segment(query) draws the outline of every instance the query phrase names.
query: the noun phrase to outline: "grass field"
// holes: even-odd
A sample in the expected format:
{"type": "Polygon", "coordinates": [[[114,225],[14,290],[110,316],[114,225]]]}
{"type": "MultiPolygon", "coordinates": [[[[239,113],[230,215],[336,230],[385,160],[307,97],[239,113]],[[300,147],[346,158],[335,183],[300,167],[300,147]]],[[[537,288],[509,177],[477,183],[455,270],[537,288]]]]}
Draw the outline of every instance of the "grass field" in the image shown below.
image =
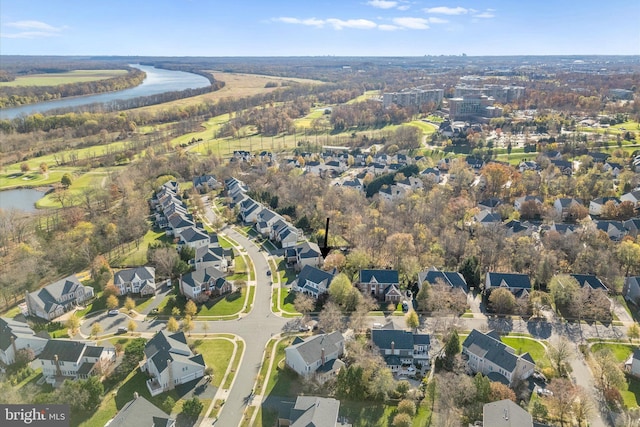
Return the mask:
{"type": "Polygon", "coordinates": [[[226,339],[217,339],[202,339],[192,340],[195,350],[203,356],[206,366],[213,368],[213,377],[212,384],[217,387],[220,387],[223,378],[228,366],[231,361],[231,357],[233,353],[234,345],[233,343],[226,339]]]}
{"type": "Polygon", "coordinates": [[[501,337],[502,342],[503,342],[516,350],[516,354],[521,354],[528,352],[539,367],[549,366],[549,362],[546,355],[545,347],[540,343],[538,341],[522,337],[513,337],[509,336],[507,337],[501,337]]]}
{"type": "Polygon", "coordinates": [[[14,81],[6,82],[0,82],[0,87],[36,86],[55,86],[64,84],[88,82],[102,80],[125,75],[127,74],[127,70],[75,70],[67,72],[35,74],[24,76],[18,76],[14,81]]]}
{"type": "Polygon", "coordinates": [[[602,349],[606,348],[611,350],[617,361],[621,363],[627,360],[632,353],[636,347],[632,345],[621,344],[613,343],[596,343],[591,346],[591,352],[594,353],[602,349]]]}

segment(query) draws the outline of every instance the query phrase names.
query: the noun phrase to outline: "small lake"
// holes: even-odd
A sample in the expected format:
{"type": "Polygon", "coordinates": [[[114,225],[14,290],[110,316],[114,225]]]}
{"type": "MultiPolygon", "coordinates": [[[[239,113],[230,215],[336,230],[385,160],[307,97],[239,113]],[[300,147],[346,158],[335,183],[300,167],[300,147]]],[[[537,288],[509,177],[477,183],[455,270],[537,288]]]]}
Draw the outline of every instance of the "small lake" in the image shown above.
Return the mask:
{"type": "Polygon", "coordinates": [[[16,209],[28,212],[35,212],[36,210],[35,203],[45,195],[44,191],[32,189],[14,189],[12,190],[0,191],[0,208],[4,210],[12,209],[16,209]]]}
{"type": "Polygon", "coordinates": [[[0,109],[0,119],[12,119],[21,115],[28,115],[40,112],[61,108],[77,107],[89,104],[100,103],[105,103],[116,100],[125,100],[168,92],[205,87],[210,85],[209,80],[201,75],[187,72],[160,69],[155,67],[136,64],[129,65],[140,69],[146,73],[146,77],[142,84],[135,87],[119,91],[61,99],[4,109],[0,109]]]}

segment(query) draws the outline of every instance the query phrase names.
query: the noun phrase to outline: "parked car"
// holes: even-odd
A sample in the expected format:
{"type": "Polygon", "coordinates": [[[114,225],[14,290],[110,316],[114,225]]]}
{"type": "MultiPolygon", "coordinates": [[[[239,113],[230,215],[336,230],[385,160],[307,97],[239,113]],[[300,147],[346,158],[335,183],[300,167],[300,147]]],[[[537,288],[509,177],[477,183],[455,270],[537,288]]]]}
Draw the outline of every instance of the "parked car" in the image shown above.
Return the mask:
{"type": "Polygon", "coordinates": [[[541,396],[553,396],[553,392],[552,391],[545,388],[539,388],[537,391],[538,395],[541,396]]]}
{"type": "Polygon", "coordinates": [[[127,333],[125,332],[127,332],[127,328],[125,327],[118,327],[117,330],[117,334],[127,333]]]}
{"type": "Polygon", "coordinates": [[[108,313],[109,316],[115,316],[119,314],[120,313],[119,310],[115,309],[111,309],[113,310],[109,310],[108,313]]]}
{"type": "Polygon", "coordinates": [[[268,275],[266,276],[271,276],[271,274],[272,274],[270,270],[268,270],[266,274],[268,275]]]}
{"type": "Polygon", "coordinates": [[[152,314],[157,314],[159,312],[158,308],[153,308],[151,311],[152,314]]]}

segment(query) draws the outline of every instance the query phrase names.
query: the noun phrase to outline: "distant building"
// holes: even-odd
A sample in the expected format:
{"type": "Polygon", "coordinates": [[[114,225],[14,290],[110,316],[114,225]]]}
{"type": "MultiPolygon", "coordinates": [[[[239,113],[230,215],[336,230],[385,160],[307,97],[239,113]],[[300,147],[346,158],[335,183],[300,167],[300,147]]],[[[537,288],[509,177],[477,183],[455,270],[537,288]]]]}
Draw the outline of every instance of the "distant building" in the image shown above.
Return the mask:
{"type": "Polygon", "coordinates": [[[528,412],[512,401],[508,399],[488,403],[483,406],[483,425],[489,427],[533,427],[534,425],[532,417],[528,412]]]}
{"type": "Polygon", "coordinates": [[[630,90],[622,89],[610,89],[609,91],[609,95],[611,98],[623,100],[632,100],[633,98],[634,92],[630,90]]]}
{"type": "Polygon", "coordinates": [[[0,320],[0,362],[5,365],[10,365],[15,362],[15,357],[17,352],[22,349],[31,349],[36,357],[40,354],[48,341],[46,332],[35,333],[26,322],[8,318],[2,317],[0,320]]]}
{"type": "Polygon", "coordinates": [[[176,421],[146,399],[135,392],[132,400],[124,405],[116,415],[106,424],[110,427],[144,427],[148,426],[159,427],[175,427],[176,421]]]}
{"type": "Polygon", "coordinates": [[[483,95],[494,98],[498,102],[503,103],[510,103],[518,100],[525,96],[525,88],[521,86],[507,86],[490,84],[479,87],[463,85],[455,86],[454,97],[475,96],[479,96],[483,95]]]}
{"type": "Polygon", "coordinates": [[[393,104],[405,107],[408,106],[420,106],[425,104],[432,103],[436,106],[440,105],[443,99],[444,93],[443,89],[419,89],[415,88],[413,89],[406,89],[399,92],[385,93],[383,95],[383,105],[386,109],[393,104]]]}
{"type": "Polygon", "coordinates": [[[489,118],[501,117],[503,113],[502,107],[495,107],[493,98],[482,95],[480,96],[465,96],[457,98],[453,98],[449,99],[449,117],[451,121],[464,121],[471,120],[481,122],[488,122],[489,118]]]}
{"type": "Polygon", "coordinates": [[[340,401],[332,398],[327,398],[311,396],[298,396],[294,404],[285,404],[280,407],[278,422],[278,427],[350,427],[351,425],[339,420],[340,401]]]}

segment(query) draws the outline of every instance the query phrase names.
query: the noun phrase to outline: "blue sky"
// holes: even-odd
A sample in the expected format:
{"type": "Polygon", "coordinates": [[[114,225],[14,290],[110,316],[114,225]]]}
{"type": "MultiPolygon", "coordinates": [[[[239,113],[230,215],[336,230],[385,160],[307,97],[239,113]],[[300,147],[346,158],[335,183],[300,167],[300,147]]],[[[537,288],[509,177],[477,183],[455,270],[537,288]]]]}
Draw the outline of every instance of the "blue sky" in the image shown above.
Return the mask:
{"type": "Polygon", "coordinates": [[[0,0],[0,54],[49,55],[238,56],[411,56],[434,55],[556,55],[613,54],[640,55],[640,0],[581,1],[515,0],[469,0],[465,1],[405,0],[129,0],[0,0]]]}

